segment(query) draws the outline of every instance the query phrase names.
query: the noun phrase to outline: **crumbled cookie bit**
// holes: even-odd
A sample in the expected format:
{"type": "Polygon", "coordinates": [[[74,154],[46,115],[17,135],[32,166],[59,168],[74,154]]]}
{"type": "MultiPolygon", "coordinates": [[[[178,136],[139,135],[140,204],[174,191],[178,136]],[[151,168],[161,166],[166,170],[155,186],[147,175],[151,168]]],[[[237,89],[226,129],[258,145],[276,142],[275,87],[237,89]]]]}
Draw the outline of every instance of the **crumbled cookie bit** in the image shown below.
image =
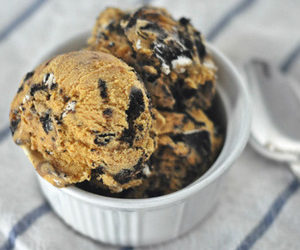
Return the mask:
{"type": "Polygon", "coordinates": [[[53,155],[53,152],[46,150],[44,151],[49,155],[53,155]]]}
{"type": "Polygon", "coordinates": [[[164,44],[155,42],[154,45],[153,50],[154,48],[155,55],[161,62],[161,70],[164,74],[169,75],[171,71],[170,68],[169,64],[168,66],[163,56],[165,55],[163,54],[167,54],[163,51],[163,49],[165,46],[164,44]]]}
{"type": "Polygon", "coordinates": [[[53,73],[47,73],[46,75],[45,73],[43,80],[43,84],[44,84],[51,90],[55,89],[57,85],[56,82],[56,80],[53,73]]]}
{"type": "Polygon", "coordinates": [[[115,135],[115,133],[107,133],[103,134],[100,134],[96,135],[95,140],[94,138],[94,143],[98,145],[99,146],[103,146],[107,145],[110,141],[114,139],[115,135]]]}
{"type": "Polygon", "coordinates": [[[29,95],[25,95],[22,101],[23,105],[24,104],[29,100],[30,100],[30,96],[29,95]]]}
{"type": "Polygon", "coordinates": [[[33,96],[34,96],[35,92],[40,91],[45,91],[47,90],[47,86],[40,84],[33,84],[30,89],[30,95],[33,96]]]}
{"type": "MultiPolygon", "coordinates": [[[[194,131],[188,131],[181,135],[181,139],[187,142],[187,143],[195,148],[197,152],[199,152],[202,156],[206,156],[207,157],[210,155],[211,151],[211,145],[210,136],[207,130],[196,130],[194,131]],[[200,141],[201,143],[201,144],[199,143],[200,141]]],[[[172,137],[172,139],[174,138],[175,140],[175,137],[172,137]]]]}
{"type": "Polygon", "coordinates": [[[103,113],[104,116],[111,117],[113,112],[114,111],[110,108],[108,108],[104,110],[103,113]]]}
{"type": "Polygon", "coordinates": [[[40,121],[42,124],[42,126],[44,130],[48,135],[49,131],[53,130],[52,119],[51,121],[50,113],[49,109],[45,114],[45,115],[40,117],[40,121]]]}
{"type": "Polygon", "coordinates": [[[145,108],[144,98],[141,89],[139,89],[134,87],[131,89],[130,96],[129,107],[126,111],[128,126],[128,128],[124,129],[121,137],[120,140],[129,143],[129,145],[132,145],[135,138],[135,129],[133,125],[134,121],[135,120],[139,117],[142,112],[144,112],[145,108]]]}
{"type": "Polygon", "coordinates": [[[93,176],[94,175],[100,175],[104,174],[104,167],[100,165],[94,169],[91,170],[93,176]]]}
{"type": "Polygon", "coordinates": [[[131,179],[132,171],[129,169],[124,169],[119,172],[119,173],[114,176],[114,179],[121,184],[123,184],[128,183],[131,179]]]}
{"type": "Polygon", "coordinates": [[[185,26],[190,23],[190,19],[183,17],[182,16],[179,20],[179,23],[183,26],[185,26]]]}
{"type": "Polygon", "coordinates": [[[144,97],[141,89],[139,89],[135,87],[131,88],[130,97],[129,107],[126,111],[128,121],[132,121],[138,118],[143,111],[144,113],[145,108],[144,97]]]}
{"type": "Polygon", "coordinates": [[[192,60],[190,58],[183,56],[178,56],[176,59],[172,60],[171,65],[172,63],[172,68],[178,73],[184,73],[186,71],[186,67],[190,66],[192,64],[192,60]]]}
{"type": "Polygon", "coordinates": [[[63,96],[63,100],[66,104],[71,98],[65,95],[63,96]]]}
{"type": "Polygon", "coordinates": [[[144,169],[143,167],[143,174],[148,177],[152,174],[151,173],[150,169],[148,165],[145,165],[144,169]]]}
{"type": "Polygon", "coordinates": [[[36,110],[34,104],[32,104],[30,108],[30,110],[34,115],[36,112],[36,110]]]}
{"type": "Polygon", "coordinates": [[[16,120],[11,120],[10,125],[10,129],[13,136],[18,127],[19,122],[20,124],[21,119],[14,119],[16,120]]]}
{"type": "Polygon", "coordinates": [[[143,131],[144,129],[144,128],[142,124],[138,124],[137,127],[137,128],[139,131],[143,131]]]}
{"type": "Polygon", "coordinates": [[[115,46],[115,43],[113,42],[111,42],[107,45],[110,47],[111,47],[115,46]]]}
{"type": "Polygon", "coordinates": [[[61,115],[61,118],[64,118],[67,114],[72,112],[74,113],[75,111],[76,101],[73,101],[69,102],[61,115]]]}
{"type": "Polygon", "coordinates": [[[19,92],[23,91],[24,87],[24,83],[23,82],[19,88],[18,87],[17,93],[21,93],[19,92]]]}
{"type": "Polygon", "coordinates": [[[100,96],[105,99],[106,98],[108,97],[107,90],[106,82],[104,80],[100,79],[98,81],[98,86],[100,90],[100,96]]]}
{"type": "Polygon", "coordinates": [[[25,77],[24,80],[25,81],[26,81],[31,78],[34,74],[36,72],[32,71],[30,72],[28,72],[25,77]]]}
{"type": "Polygon", "coordinates": [[[202,42],[200,35],[200,32],[196,32],[194,33],[195,37],[195,44],[197,49],[198,55],[201,61],[203,60],[206,55],[206,49],[203,43],[202,42]]]}
{"type": "MultiPolygon", "coordinates": [[[[62,125],[62,118],[55,115],[54,114],[54,118],[55,120],[57,125],[62,125]]],[[[60,132],[60,129],[58,129],[58,132],[60,132]]]]}
{"type": "Polygon", "coordinates": [[[136,43],[136,46],[137,50],[141,49],[142,48],[141,44],[141,40],[139,38],[136,43]]]}

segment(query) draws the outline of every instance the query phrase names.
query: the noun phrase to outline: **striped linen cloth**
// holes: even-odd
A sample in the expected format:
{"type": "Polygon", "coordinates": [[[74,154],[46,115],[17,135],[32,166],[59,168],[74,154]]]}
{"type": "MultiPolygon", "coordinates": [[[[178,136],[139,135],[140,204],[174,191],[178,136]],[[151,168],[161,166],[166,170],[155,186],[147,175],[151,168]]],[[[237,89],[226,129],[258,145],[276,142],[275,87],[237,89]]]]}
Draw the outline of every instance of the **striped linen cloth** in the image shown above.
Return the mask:
{"type": "MultiPolygon", "coordinates": [[[[253,58],[260,58],[275,65],[284,73],[300,81],[300,34],[299,30],[300,18],[300,1],[286,0],[230,0],[224,1],[212,0],[192,1],[194,0],[112,1],[83,0],[79,1],[39,0],[29,0],[25,1],[11,0],[2,2],[0,10],[0,70],[1,74],[0,89],[0,164],[1,168],[0,181],[0,250],[17,249],[120,249],[93,241],[76,233],[62,222],[53,212],[45,201],[36,182],[33,169],[21,149],[14,145],[8,129],[9,123],[8,118],[9,106],[23,75],[34,67],[42,57],[62,42],[80,33],[90,30],[99,12],[107,6],[117,6],[123,8],[133,8],[146,3],[166,7],[175,17],[186,16],[191,18],[194,25],[203,32],[207,39],[220,49],[238,65],[253,58]]],[[[219,205],[212,215],[195,229],[184,236],[163,245],[151,246],[144,249],[296,249],[300,249],[299,237],[300,233],[300,198],[299,183],[288,170],[277,163],[263,158],[248,147],[229,172],[220,197],[219,205]]],[[[133,249],[129,247],[122,249],[133,249]]]]}

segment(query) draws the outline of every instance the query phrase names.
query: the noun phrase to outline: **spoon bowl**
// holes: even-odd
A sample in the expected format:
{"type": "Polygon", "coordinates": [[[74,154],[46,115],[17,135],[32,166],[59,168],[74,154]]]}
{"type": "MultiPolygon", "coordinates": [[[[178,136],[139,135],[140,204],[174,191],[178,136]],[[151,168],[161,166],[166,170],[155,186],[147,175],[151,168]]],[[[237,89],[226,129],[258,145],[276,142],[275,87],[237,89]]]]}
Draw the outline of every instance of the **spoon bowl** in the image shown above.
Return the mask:
{"type": "Polygon", "coordinates": [[[249,88],[252,101],[252,108],[253,112],[251,130],[250,142],[254,149],[264,156],[271,159],[287,163],[295,174],[300,178],[299,166],[300,164],[300,134],[299,130],[300,118],[300,114],[299,110],[300,104],[300,86],[293,80],[284,76],[272,66],[261,60],[253,60],[245,65],[245,72],[248,79],[249,88]]]}

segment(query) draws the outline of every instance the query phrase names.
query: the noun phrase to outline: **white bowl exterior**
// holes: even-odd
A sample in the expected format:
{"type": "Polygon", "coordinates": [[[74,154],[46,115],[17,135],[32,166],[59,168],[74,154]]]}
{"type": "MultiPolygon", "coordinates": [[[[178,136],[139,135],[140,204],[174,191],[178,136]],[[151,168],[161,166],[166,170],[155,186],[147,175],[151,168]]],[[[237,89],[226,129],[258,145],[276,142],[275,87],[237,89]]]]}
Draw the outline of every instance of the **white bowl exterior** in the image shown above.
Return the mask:
{"type": "Polygon", "coordinates": [[[178,203],[174,203],[169,206],[158,207],[160,208],[130,210],[114,209],[107,207],[95,206],[95,205],[75,198],[67,193],[62,189],[58,189],[40,177],[39,178],[40,185],[45,196],[57,214],[70,226],[82,234],[99,241],[114,245],[133,246],[141,246],[159,243],[178,237],[188,231],[201,221],[211,210],[216,201],[219,181],[215,182],[207,186],[199,192],[178,203]]]}
{"type": "MultiPolygon", "coordinates": [[[[84,235],[108,244],[128,246],[141,246],[160,243],[178,237],[193,228],[212,210],[217,198],[222,177],[225,172],[241,153],[248,139],[250,128],[250,107],[249,96],[244,83],[231,63],[217,50],[210,45],[207,45],[219,69],[218,91],[224,104],[227,118],[227,126],[225,143],[217,160],[205,175],[187,187],[171,194],[154,198],[133,200],[109,198],[89,193],[74,187],[59,189],[39,177],[39,182],[45,196],[57,214],[69,225],[84,235]]],[[[83,35],[72,41],[72,49],[77,49],[82,47],[87,36],[83,35]]],[[[70,42],[56,50],[61,52],[70,50],[70,42]]],[[[58,54],[54,52],[51,56],[58,54]]]]}

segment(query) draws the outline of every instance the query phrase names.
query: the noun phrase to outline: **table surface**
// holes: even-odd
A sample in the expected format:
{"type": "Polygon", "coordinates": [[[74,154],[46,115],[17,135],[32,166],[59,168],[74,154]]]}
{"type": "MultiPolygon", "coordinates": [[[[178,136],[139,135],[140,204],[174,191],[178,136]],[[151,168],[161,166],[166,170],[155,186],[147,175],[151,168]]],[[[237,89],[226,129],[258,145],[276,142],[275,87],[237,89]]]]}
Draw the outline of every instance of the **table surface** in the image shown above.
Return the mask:
{"type": "MultiPolygon", "coordinates": [[[[24,74],[32,69],[40,59],[59,44],[81,33],[91,29],[99,12],[107,6],[117,6],[121,8],[133,8],[146,3],[167,8],[177,18],[184,16],[190,17],[193,23],[204,35],[207,39],[220,49],[240,68],[244,62],[254,58],[259,58],[275,66],[285,74],[300,81],[300,34],[299,30],[300,18],[300,1],[260,0],[230,0],[226,1],[210,0],[195,1],[191,0],[139,1],[103,1],[89,0],[85,1],[33,0],[11,0],[2,2],[0,10],[0,70],[1,74],[0,89],[0,163],[1,167],[0,182],[0,250],[5,249],[120,249],[93,241],[76,233],[62,222],[51,210],[41,194],[35,179],[33,169],[21,150],[13,143],[8,129],[9,123],[8,119],[9,105],[24,74]]],[[[247,146],[244,152],[227,174],[217,208],[204,222],[192,231],[176,240],[162,245],[150,246],[144,249],[300,249],[300,221],[299,210],[300,206],[299,183],[283,165],[263,158],[247,146]]]]}

